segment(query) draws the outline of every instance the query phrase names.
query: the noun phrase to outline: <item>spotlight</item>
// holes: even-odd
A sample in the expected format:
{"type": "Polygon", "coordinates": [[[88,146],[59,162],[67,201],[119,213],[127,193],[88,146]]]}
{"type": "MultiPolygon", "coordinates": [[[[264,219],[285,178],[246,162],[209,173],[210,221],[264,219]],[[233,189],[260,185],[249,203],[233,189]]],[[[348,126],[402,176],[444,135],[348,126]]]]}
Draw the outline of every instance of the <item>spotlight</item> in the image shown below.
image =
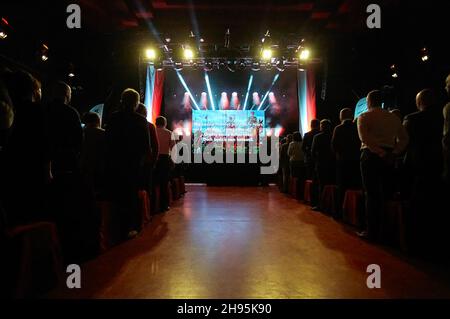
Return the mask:
{"type": "Polygon", "coordinates": [[[171,38],[167,37],[168,38],[165,38],[166,43],[170,43],[171,42],[171,38]]]}
{"type": "Polygon", "coordinates": [[[282,59],[279,59],[276,63],[276,67],[279,72],[281,72],[285,71],[286,65],[286,60],[282,59]]]}
{"type": "Polygon", "coordinates": [[[8,36],[6,32],[2,31],[0,31],[0,39],[3,40],[7,38],[8,36]]]}
{"type": "Polygon", "coordinates": [[[206,41],[202,38],[201,37],[199,41],[202,43],[204,43],[206,41]]]}
{"type": "Polygon", "coordinates": [[[183,55],[186,60],[192,60],[194,58],[194,54],[193,50],[189,48],[185,48],[183,51],[183,55]]]}
{"type": "Polygon", "coordinates": [[[259,71],[260,69],[260,63],[258,62],[253,62],[252,65],[252,71],[259,71]]]}
{"type": "Polygon", "coordinates": [[[268,61],[266,60],[270,60],[272,57],[272,50],[267,48],[265,49],[263,49],[262,54],[262,59],[268,61]]]}
{"type": "Polygon", "coordinates": [[[213,65],[212,61],[208,61],[210,60],[206,61],[205,62],[204,67],[204,71],[209,72],[213,70],[213,65]]]}
{"type": "Polygon", "coordinates": [[[421,60],[424,62],[428,61],[429,59],[428,51],[427,48],[422,48],[421,51],[421,60]]]}
{"type": "Polygon", "coordinates": [[[301,50],[299,54],[299,59],[302,61],[307,61],[310,57],[310,51],[307,49],[301,49],[301,50]]]}
{"type": "Polygon", "coordinates": [[[68,74],[68,77],[72,78],[75,77],[75,74],[71,72],[68,74]]]}
{"type": "Polygon", "coordinates": [[[156,59],[157,54],[155,49],[151,48],[145,50],[145,55],[146,59],[153,61],[156,59]]]}
{"type": "Polygon", "coordinates": [[[272,63],[271,62],[267,62],[265,65],[267,71],[268,69],[268,71],[272,70],[272,63]]]}
{"type": "Polygon", "coordinates": [[[396,72],[392,74],[392,78],[398,78],[398,74],[396,72]]]}
{"type": "Polygon", "coordinates": [[[181,62],[175,62],[174,65],[175,70],[177,71],[181,71],[183,68],[183,63],[181,62]]]}
{"type": "Polygon", "coordinates": [[[48,60],[48,56],[44,54],[41,56],[41,60],[45,62],[46,61],[48,60]]]}
{"type": "Polygon", "coordinates": [[[238,69],[241,69],[242,70],[246,68],[246,65],[245,60],[242,60],[238,62],[237,65],[238,69]]]}
{"type": "Polygon", "coordinates": [[[228,60],[227,63],[227,69],[231,72],[235,72],[236,70],[236,61],[234,60],[228,60]]]}

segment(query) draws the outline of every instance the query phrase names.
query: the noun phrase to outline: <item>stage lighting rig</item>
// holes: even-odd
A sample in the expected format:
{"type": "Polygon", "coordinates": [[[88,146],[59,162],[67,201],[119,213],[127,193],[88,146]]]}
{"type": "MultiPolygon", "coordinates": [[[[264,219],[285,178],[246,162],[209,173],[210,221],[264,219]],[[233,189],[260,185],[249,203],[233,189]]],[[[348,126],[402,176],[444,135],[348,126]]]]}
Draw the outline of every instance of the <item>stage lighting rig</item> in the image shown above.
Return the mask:
{"type": "Polygon", "coordinates": [[[429,59],[428,49],[425,47],[421,49],[421,60],[424,62],[428,61],[429,59]]]}
{"type": "Polygon", "coordinates": [[[299,60],[305,62],[309,60],[310,58],[310,54],[311,56],[310,50],[306,48],[301,48],[299,52],[299,60]]]}

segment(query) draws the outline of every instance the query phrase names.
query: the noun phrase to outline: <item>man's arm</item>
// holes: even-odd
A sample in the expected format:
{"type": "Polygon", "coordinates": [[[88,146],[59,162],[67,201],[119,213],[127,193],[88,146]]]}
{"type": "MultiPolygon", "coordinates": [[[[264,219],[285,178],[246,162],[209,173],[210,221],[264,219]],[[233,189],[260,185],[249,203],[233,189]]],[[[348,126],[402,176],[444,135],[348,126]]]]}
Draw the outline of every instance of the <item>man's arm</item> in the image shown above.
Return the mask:
{"type": "Polygon", "coordinates": [[[397,155],[402,153],[406,148],[409,142],[409,137],[406,128],[402,125],[400,121],[398,122],[397,137],[397,142],[394,148],[393,153],[397,155]]]}

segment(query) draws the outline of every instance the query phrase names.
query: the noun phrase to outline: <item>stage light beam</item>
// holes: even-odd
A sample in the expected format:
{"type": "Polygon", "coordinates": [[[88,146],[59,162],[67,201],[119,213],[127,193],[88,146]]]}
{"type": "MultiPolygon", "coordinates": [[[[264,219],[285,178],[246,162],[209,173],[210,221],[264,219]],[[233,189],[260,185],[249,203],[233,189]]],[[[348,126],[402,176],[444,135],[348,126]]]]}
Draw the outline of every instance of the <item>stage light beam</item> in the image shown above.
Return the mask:
{"type": "Polygon", "coordinates": [[[252,84],[253,80],[253,75],[250,75],[247,91],[244,102],[244,105],[243,110],[245,110],[247,105],[249,94],[252,84]]]}
{"type": "Polygon", "coordinates": [[[263,99],[260,104],[258,108],[259,111],[261,108],[268,96],[271,91],[272,88],[278,79],[279,77],[279,73],[277,73],[274,77],[274,78],[269,89],[264,96],[263,99]]]}
{"type": "Polygon", "coordinates": [[[201,110],[200,109],[193,96],[191,92],[184,79],[179,71],[176,71],[178,77],[181,83],[185,89],[191,99],[192,103],[193,103],[197,110],[201,110]]]}
{"type": "Polygon", "coordinates": [[[212,110],[215,110],[214,97],[212,93],[211,87],[210,84],[209,77],[207,73],[205,73],[205,81],[207,85],[207,88],[211,103],[212,110]]]}

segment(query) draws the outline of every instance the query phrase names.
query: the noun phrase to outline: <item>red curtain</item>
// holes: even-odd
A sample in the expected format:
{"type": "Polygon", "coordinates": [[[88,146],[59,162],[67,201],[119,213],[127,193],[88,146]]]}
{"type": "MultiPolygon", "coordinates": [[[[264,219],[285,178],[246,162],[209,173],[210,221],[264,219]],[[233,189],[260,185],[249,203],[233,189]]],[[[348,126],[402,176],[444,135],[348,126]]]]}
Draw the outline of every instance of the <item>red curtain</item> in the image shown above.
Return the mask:
{"type": "Polygon", "coordinates": [[[161,115],[161,111],[162,99],[164,92],[163,87],[164,89],[164,72],[162,71],[156,71],[155,77],[155,81],[153,91],[152,115],[152,123],[155,123],[156,118],[161,115]]]}

